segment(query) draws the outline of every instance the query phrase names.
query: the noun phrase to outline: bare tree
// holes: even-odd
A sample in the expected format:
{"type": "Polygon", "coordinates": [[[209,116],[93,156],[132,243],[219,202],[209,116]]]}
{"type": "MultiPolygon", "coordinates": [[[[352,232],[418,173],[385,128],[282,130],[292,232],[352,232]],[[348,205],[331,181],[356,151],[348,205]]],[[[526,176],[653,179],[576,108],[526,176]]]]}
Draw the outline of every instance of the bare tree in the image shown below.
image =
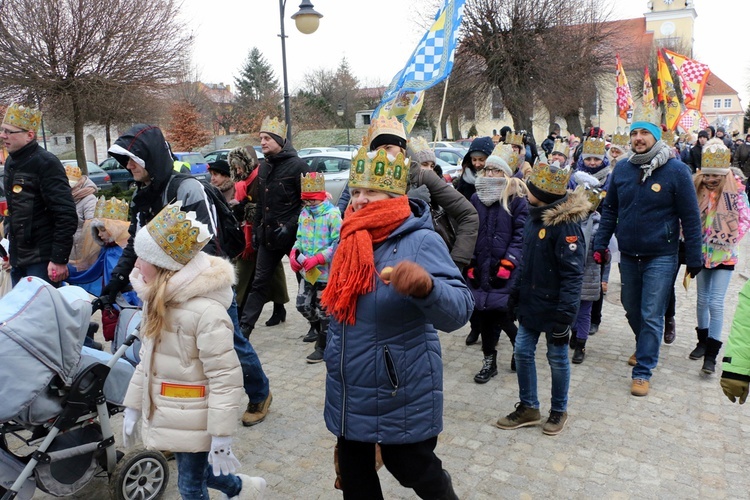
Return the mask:
{"type": "Polygon", "coordinates": [[[69,102],[75,137],[76,157],[81,168],[85,169],[83,134],[86,102],[98,95],[109,95],[123,83],[142,89],[155,89],[177,77],[193,40],[178,19],[180,3],[173,0],[4,0],[0,6],[0,85],[9,94],[33,93],[41,98],[69,102]]]}

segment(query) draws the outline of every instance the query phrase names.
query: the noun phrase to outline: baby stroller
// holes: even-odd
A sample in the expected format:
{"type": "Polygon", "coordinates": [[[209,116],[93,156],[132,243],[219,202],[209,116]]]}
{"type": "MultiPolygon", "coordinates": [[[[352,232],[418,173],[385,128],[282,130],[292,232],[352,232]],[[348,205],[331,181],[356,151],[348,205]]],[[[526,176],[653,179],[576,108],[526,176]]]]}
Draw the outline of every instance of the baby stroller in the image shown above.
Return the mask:
{"type": "Polygon", "coordinates": [[[116,499],[149,500],[159,498],[167,487],[169,472],[166,459],[161,452],[134,449],[125,454],[116,450],[110,418],[124,409],[121,405],[134,369],[133,364],[120,358],[137,338],[137,331],[126,339],[112,355],[82,347],[92,310],[89,296],[82,288],[71,286],[56,289],[39,278],[25,278],[0,301],[0,401],[4,402],[0,409],[0,493],[2,500],[31,499],[37,487],[56,497],[71,495],[82,488],[95,476],[109,476],[109,494],[116,499]],[[22,447],[33,448],[30,454],[16,455],[22,447]],[[10,447],[8,437],[18,446],[10,447]]]}

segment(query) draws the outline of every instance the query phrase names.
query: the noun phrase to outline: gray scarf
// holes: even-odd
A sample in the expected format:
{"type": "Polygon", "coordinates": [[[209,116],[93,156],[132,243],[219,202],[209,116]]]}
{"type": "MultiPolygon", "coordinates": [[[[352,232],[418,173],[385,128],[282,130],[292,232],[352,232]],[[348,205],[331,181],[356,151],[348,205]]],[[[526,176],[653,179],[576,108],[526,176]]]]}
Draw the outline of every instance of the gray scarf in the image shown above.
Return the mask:
{"type": "Polygon", "coordinates": [[[648,152],[639,154],[635,153],[628,160],[635,165],[639,165],[643,175],[640,182],[643,183],[648,177],[652,175],[653,171],[664,165],[670,158],[672,154],[672,148],[659,139],[648,152]]]}
{"type": "Polygon", "coordinates": [[[475,184],[476,177],[473,171],[469,168],[465,168],[462,177],[465,182],[471,185],[475,184]]]}
{"type": "Polygon", "coordinates": [[[475,185],[476,189],[476,193],[480,201],[486,206],[490,206],[501,199],[503,193],[507,185],[508,179],[503,177],[489,177],[481,176],[476,178],[475,185]]]}

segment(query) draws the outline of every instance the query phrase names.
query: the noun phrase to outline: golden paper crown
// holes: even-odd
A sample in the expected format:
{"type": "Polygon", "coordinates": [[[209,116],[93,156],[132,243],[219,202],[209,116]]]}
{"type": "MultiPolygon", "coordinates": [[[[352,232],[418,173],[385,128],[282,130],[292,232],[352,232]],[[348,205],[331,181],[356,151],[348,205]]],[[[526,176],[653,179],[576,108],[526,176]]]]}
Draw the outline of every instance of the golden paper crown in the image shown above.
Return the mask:
{"type": "Polygon", "coordinates": [[[723,143],[720,139],[712,139],[702,148],[701,165],[701,173],[719,173],[717,172],[706,172],[706,169],[728,169],[731,165],[731,152],[723,143]]]}
{"type": "Polygon", "coordinates": [[[582,155],[595,155],[599,156],[604,157],[606,150],[606,144],[603,138],[595,138],[591,137],[584,141],[582,151],[582,155]]]}
{"type": "Polygon", "coordinates": [[[570,147],[567,141],[563,140],[559,138],[555,140],[551,152],[555,152],[560,153],[568,157],[570,152],[570,147]]]}
{"type": "Polygon", "coordinates": [[[181,210],[182,203],[178,201],[177,203],[167,205],[147,224],[146,229],[155,242],[171,259],[180,264],[185,265],[202,250],[211,238],[208,226],[197,220],[195,212],[187,213],[181,210]]]}
{"type": "Polygon", "coordinates": [[[394,160],[389,159],[387,152],[383,149],[368,153],[367,148],[361,147],[353,159],[349,180],[349,188],[368,188],[402,195],[405,194],[408,181],[409,167],[409,161],[400,152],[394,160]]]}
{"type": "Polygon", "coordinates": [[[262,132],[274,134],[284,139],[286,138],[286,133],[287,127],[284,121],[280,121],[278,117],[269,118],[271,117],[266,116],[262,122],[260,132],[262,132]]]}
{"type": "Polygon", "coordinates": [[[324,192],[326,191],[324,174],[316,172],[309,172],[311,173],[301,174],[301,190],[304,194],[306,192],[311,193],[324,192]]]}
{"type": "Polygon", "coordinates": [[[517,169],[520,157],[520,155],[513,150],[512,146],[508,144],[498,143],[492,151],[491,156],[496,156],[500,158],[507,163],[511,170],[515,173],[517,169]]]}
{"type": "Polygon", "coordinates": [[[568,168],[559,168],[556,162],[551,166],[545,163],[539,162],[532,169],[528,182],[543,191],[552,194],[562,196],[566,194],[567,188],[572,171],[568,168]]]}
{"type": "Polygon", "coordinates": [[[674,131],[668,131],[662,131],[662,136],[661,140],[666,144],[671,147],[672,146],[674,146],[677,140],[677,133],[676,135],[674,131]]]}
{"type": "Polygon", "coordinates": [[[660,127],[661,118],[661,114],[659,109],[651,106],[647,104],[643,104],[637,107],[636,107],[633,113],[632,120],[633,123],[641,121],[642,122],[648,122],[657,126],[660,127]]]}
{"type": "Polygon", "coordinates": [[[411,137],[408,141],[408,147],[410,155],[414,155],[422,151],[430,150],[432,149],[428,144],[425,138],[421,136],[411,137]]]}
{"type": "Polygon", "coordinates": [[[582,185],[578,185],[576,190],[582,189],[587,199],[591,204],[590,213],[596,210],[601,202],[606,196],[606,191],[599,187],[591,187],[582,185]]]}
{"type": "Polygon", "coordinates": [[[379,117],[371,121],[367,134],[363,139],[363,146],[369,146],[376,137],[383,134],[391,134],[406,140],[406,136],[403,124],[395,117],[379,117]]]}
{"type": "Polygon", "coordinates": [[[629,134],[627,130],[623,131],[618,127],[612,137],[611,143],[617,147],[624,151],[629,147],[629,134]]]}
{"type": "Polygon", "coordinates": [[[30,107],[26,107],[12,102],[7,109],[3,122],[3,123],[15,126],[22,129],[37,132],[41,123],[42,115],[40,110],[30,107]]]}
{"type": "Polygon", "coordinates": [[[506,136],[506,144],[516,145],[521,147],[522,149],[526,147],[523,142],[523,133],[518,132],[509,132],[506,136]]]}
{"type": "Polygon", "coordinates": [[[65,165],[65,171],[66,175],[71,182],[77,182],[81,179],[82,175],[81,169],[79,167],[71,165],[65,165]]]}
{"type": "Polygon", "coordinates": [[[120,200],[114,197],[107,200],[104,196],[100,196],[96,203],[94,215],[94,219],[108,219],[113,220],[128,221],[128,202],[124,200],[120,200]]]}

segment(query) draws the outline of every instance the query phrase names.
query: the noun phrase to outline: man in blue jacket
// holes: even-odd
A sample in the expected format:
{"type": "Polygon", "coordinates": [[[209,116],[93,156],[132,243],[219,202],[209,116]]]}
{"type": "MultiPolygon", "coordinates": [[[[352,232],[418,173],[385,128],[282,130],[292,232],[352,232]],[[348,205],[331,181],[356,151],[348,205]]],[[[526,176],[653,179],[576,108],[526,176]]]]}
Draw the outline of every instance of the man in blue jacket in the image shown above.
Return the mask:
{"type": "Polygon", "coordinates": [[[613,232],[617,238],[621,255],[622,302],[628,322],[636,337],[636,352],[628,362],[633,365],[631,395],[646,396],[649,390],[652,371],[657,365],[666,309],[678,264],[678,247],[681,229],[684,237],[687,271],[694,278],[701,269],[701,224],[696,195],[689,168],[671,154],[672,148],[661,140],[661,128],[651,120],[635,120],[631,127],[630,138],[633,155],[625,161],[620,161],[610,176],[609,189],[603,203],[602,219],[594,241],[594,258],[601,265],[609,260],[607,247],[613,232]]]}

